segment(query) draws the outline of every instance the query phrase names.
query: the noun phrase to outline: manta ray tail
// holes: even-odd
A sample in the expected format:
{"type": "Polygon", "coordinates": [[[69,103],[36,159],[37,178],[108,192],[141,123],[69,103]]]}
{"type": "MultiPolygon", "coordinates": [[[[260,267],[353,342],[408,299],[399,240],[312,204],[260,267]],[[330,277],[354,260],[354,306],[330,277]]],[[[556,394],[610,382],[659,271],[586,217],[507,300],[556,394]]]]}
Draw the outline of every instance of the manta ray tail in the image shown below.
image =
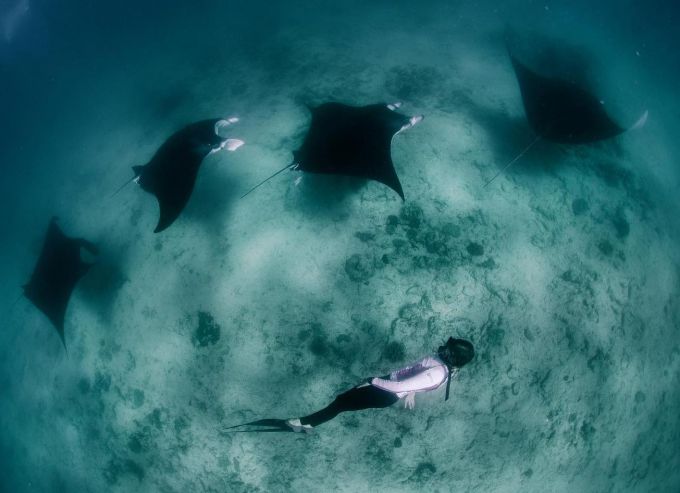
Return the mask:
{"type": "Polygon", "coordinates": [[[244,194],[240,197],[241,199],[245,197],[265,183],[279,174],[286,170],[293,168],[294,165],[295,167],[295,163],[292,163],[277,171],[250,189],[244,194]]]}
{"type": "Polygon", "coordinates": [[[504,172],[512,165],[524,156],[536,143],[542,139],[542,135],[538,135],[538,136],[505,166],[499,171],[489,180],[485,183],[484,188],[485,188],[504,172]]]}
{"type": "Polygon", "coordinates": [[[133,177],[123,183],[111,196],[112,198],[116,195],[123,189],[132,182],[139,177],[143,168],[143,166],[133,166],[132,168],[134,173],[133,177]]]}

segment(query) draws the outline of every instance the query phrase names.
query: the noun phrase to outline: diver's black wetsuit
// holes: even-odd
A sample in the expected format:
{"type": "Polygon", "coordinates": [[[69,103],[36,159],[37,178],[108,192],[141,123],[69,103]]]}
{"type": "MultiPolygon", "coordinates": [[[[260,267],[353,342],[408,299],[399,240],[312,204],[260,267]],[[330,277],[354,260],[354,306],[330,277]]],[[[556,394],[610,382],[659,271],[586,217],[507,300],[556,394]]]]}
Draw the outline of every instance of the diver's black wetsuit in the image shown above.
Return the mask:
{"type": "Polygon", "coordinates": [[[315,427],[336,417],[339,413],[347,411],[355,411],[373,408],[383,408],[391,406],[400,399],[393,393],[392,393],[369,384],[355,387],[337,396],[333,402],[325,408],[310,415],[300,418],[301,424],[315,427]]]}
{"type": "Polygon", "coordinates": [[[368,378],[360,385],[338,395],[331,404],[312,414],[299,418],[286,420],[280,419],[261,419],[233,426],[224,430],[228,432],[277,432],[281,431],[308,432],[314,428],[333,419],[342,412],[384,408],[391,406],[402,398],[409,397],[404,403],[413,407],[413,397],[416,392],[424,392],[435,390],[445,383],[450,382],[450,371],[440,359],[428,356],[417,362],[382,377],[368,378]],[[255,428],[239,430],[235,429],[246,426],[255,428]]]}

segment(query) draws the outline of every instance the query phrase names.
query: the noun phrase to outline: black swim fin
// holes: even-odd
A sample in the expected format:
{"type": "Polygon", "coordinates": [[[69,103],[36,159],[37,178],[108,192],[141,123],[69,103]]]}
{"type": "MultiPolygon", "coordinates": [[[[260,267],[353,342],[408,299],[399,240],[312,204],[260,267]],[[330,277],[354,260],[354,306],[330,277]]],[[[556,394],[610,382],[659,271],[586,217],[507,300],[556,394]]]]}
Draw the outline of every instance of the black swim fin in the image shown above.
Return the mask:
{"type": "Polygon", "coordinates": [[[449,397],[450,389],[450,383],[452,378],[450,373],[449,371],[449,375],[447,379],[446,390],[445,397],[445,401],[448,401],[449,397]]]}
{"type": "Polygon", "coordinates": [[[280,419],[262,419],[254,421],[240,424],[225,428],[221,433],[249,432],[253,433],[264,432],[294,432],[294,430],[286,424],[286,420],[280,419]],[[238,427],[249,426],[268,427],[266,428],[238,430],[233,429],[238,427]]]}

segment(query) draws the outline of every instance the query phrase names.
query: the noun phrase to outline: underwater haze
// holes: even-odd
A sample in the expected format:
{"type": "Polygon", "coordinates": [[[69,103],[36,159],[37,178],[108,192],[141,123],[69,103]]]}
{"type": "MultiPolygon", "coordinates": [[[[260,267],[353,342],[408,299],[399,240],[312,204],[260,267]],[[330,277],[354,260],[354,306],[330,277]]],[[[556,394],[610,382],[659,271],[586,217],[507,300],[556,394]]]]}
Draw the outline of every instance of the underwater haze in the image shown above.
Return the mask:
{"type": "Polygon", "coordinates": [[[170,1],[0,0],[0,315],[0,492],[680,492],[680,54],[680,5],[669,0],[528,0],[170,1]],[[309,107],[332,101],[355,105],[402,102],[401,113],[426,116],[421,123],[393,138],[392,157],[406,201],[380,182],[286,171],[241,200],[248,188],[292,161],[310,125],[309,107]],[[441,390],[417,396],[415,410],[402,405],[342,414],[312,433],[227,433],[226,427],[257,419],[302,416],[327,405],[338,393],[433,353],[450,335],[472,341],[476,355],[452,383],[448,402],[441,390]],[[647,124],[609,140],[582,146],[540,141],[488,186],[484,185],[534,140],[506,46],[509,37],[523,60],[546,73],[569,69],[589,84],[613,119],[628,129],[648,110],[647,124]],[[231,116],[241,118],[233,133],[246,144],[236,152],[221,152],[205,158],[189,203],[172,227],[154,235],[159,204],[133,183],[113,195],[174,131],[194,121],[231,116]],[[87,238],[99,246],[97,261],[73,292],[65,318],[65,348],[47,318],[21,294],[39,255],[48,222],[55,215],[67,235],[87,238]]]}

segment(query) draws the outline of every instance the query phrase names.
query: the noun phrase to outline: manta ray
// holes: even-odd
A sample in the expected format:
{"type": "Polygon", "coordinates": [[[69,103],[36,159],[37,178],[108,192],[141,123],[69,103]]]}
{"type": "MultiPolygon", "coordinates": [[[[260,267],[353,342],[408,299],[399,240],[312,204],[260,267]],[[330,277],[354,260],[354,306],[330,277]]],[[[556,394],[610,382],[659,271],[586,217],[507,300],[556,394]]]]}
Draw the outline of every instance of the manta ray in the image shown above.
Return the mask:
{"type": "Polygon", "coordinates": [[[292,169],[312,173],[349,176],[378,181],[392,189],[404,200],[404,193],[392,161],[391,152],[391,143],[394,136],[420,122],[424,116],[407,116],[396,111],[402,103],[386,104],[381,103],[358,107],[334,102],[329,102],[310,108],[311,122],[301,147],[293,152],[293,162],[256,185],[241,197],[244,197],[273,177],[288,169],[292,169]]]}
{"type": "Polygon", "coordinates": [[[56,218],[51,218],[40,256],[29,281],[23,288],[25,297],[47,316],[56,329],[65,348],[64,321],[67,306],[72,293],[77,283],[88,271],[92,264],[86,262],[81,259],[81,249],[85,249],[95,256],[98,252],[96,246],[84,239],[67,237],[58,226],[56,218]]]}
{"type": "Polygon", "coordinates": [[[608,115],[601,100],[585,88],[570,80],[541,75],[535,72],[519,61],[508,48],[508,53],[517,79],[527,120],[535,135],[535,139],[487,182],[484,186],[487,186],[524,155],[541,139],[562,144],[587,144],[611,138],[621,134],[630,129],[637,129],[645,125],[649,114],[645,110],[635,124],[628,128],[621,126],[608,115]]]}
{"type": "Polygon", "coordinates": [[[245,143],[241,140],[225,137],[231,125],[237,122],[238,118],[233,117],[228,119],[209,119],[190,124],[170,136],[161,146],[147,164],[133,167],[134,176],[133,180],[144,190],[154,195],[158,202],[160,210],[159,220],[154,232],[158,233],[166,229],[177,219],[189,200],[194,187],[200,166],[207,155],[217,152],[225,148],[230,151],[235,151],[245,143]]]}
{"type": "MultiPolygon", "coordinates": [[[[568,144],[585,144],[614,137],[628,130],[611,119],[600,99],[582,87],[568,80],[542,76],[528,68],[510,52],[510,57],[519,86],[527,119],[534,132],[542,138],[554,142],[568,144]]],[[[647,119],[647,112],[644,113],[632,128],[642,127],[647,119]]]]}

